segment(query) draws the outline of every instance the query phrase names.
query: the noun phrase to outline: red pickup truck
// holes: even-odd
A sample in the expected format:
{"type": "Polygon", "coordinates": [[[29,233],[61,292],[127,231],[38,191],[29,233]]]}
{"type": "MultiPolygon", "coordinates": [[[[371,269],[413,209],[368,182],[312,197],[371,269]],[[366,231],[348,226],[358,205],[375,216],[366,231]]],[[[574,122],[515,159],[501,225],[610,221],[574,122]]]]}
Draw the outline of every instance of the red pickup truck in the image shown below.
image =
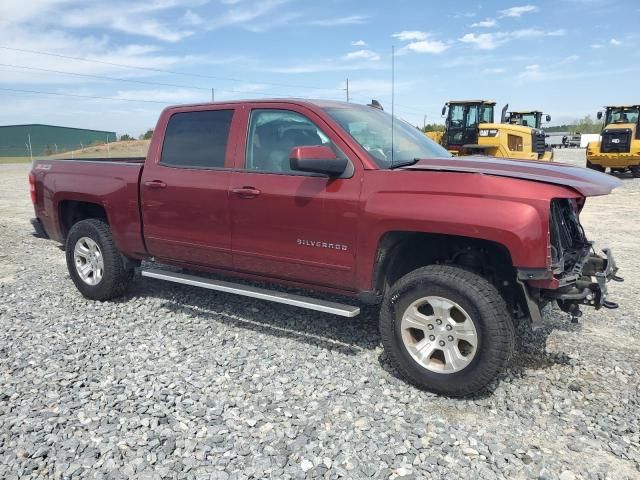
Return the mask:
{"type": "Polygon", "coordinates": [[[576,319],[582,306],[616,308],[607,298],[607,282],[620,279],[610,249],[598,256],[580,224],[579,214],[588,196],[608,194],[620,181],[597,172],[574,166],[483,157],[454,157],[415,128],[374,107],[329,101],[261,100],[168,107],[161,114],[146,158],[36,161],[29,176],[37,233],[65,244],[69,274],[83,296],[102,301],[124,294],[143,259],[142,276],[224,291],[350,317],[359,314],[358,303],[380,304],[380,337],[392,363],[403,376],[421,388],[448,395],[466,395],[485,387],[509,361],[514,345],[514,321],[528,318],[536,325],[541,322],[540,308],[552,300],[576,319]],[[244,279],[305,289],[310,295],[300,295],[248,284],[244,279]],[[345,297],[344,303],[326,301],[317,291],[345,297]],[[220,274],[237,280],[220,280],[220,274]]]}

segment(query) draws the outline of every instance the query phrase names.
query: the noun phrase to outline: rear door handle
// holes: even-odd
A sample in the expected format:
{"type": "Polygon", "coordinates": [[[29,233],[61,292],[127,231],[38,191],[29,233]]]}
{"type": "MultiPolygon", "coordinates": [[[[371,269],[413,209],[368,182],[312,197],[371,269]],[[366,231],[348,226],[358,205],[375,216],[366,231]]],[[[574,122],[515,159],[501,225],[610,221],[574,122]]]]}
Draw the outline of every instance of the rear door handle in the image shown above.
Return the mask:
{"type": "Polygon", "coordinates": [[[153,189],[157,189],[166,188],[167,184],[164,182],[160,180],[154,180],[150,181],[147,181],[143,184],[147,187],[153,189]]]}
{"type": "Polygon", "coordinates": [[[253,187],[245,186],[246,187],[232,188],[231,192],[243,198],[254,198],[260,195],[261,191],[253,187]]]}

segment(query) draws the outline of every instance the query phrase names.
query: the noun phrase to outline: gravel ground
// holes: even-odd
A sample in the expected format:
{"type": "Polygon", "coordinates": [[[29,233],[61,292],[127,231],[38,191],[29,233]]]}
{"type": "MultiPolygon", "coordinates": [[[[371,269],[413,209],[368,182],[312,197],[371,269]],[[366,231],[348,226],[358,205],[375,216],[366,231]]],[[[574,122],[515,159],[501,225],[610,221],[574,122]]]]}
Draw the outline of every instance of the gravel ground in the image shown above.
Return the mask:
{"type": "MultiPolygon", "coordinates": [[[[626,283],[613,285],[612,299],[622,305],[615,311],[586,311],[580,323],[572,325],[558,309],[547,312],[546,326],[535,333],[524,329],[515,359],[489,392],[472,399],[447,399],[419,391],[396,378],[382,352],[374,309],[354,320],[139,278],[129,296],[121,301],[101,303],[82,299],[67,275],[63,253],[55,243],[33,238],[28,221],[32,214],[27,188],[27,165],[0,165],[0,478],[212,478],[466,478],[623,479],[640,478],[639,372],[640,356],[637,293],[640,270],[634,254],[640,232],[640,180],[627,179],[612,196],[588,200],[582,220],[590,237],[613,247],[626,283]]],[[[584,150],[558,151],[555,158],[584,163],[584,150]]]]}

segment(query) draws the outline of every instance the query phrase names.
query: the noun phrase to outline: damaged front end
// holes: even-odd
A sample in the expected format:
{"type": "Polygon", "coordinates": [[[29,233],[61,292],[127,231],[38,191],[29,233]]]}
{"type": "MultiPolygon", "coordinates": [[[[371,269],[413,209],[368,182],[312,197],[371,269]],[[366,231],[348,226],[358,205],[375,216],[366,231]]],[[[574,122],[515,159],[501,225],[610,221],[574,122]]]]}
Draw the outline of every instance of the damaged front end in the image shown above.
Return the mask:
{"type": "MultiPolygon", "coordinates": [[[[588,241],[578,216],[579,206],[575,199],[555,199],[551,202],[549,254],[552,278],[548,280],[536,281],[529,281],[529,289],[525,288],[525,294],[531,310],[532,300],[539,306],[554,300],[562,310],[570,314],[572,321],[576,321],[582,314],[580,306],[589,306],[599,309],[603,307],[611,309],[618,308],[617,304],[608,299],[608,282],[612,281],[623,282],[622,278],[617,275],[618,269],[611,250],[607,248],[602,249],[602,256],[595,253],[594,242],[588,241]]],[[[535,324],[536,315],[531,315],[535,324]]]]}

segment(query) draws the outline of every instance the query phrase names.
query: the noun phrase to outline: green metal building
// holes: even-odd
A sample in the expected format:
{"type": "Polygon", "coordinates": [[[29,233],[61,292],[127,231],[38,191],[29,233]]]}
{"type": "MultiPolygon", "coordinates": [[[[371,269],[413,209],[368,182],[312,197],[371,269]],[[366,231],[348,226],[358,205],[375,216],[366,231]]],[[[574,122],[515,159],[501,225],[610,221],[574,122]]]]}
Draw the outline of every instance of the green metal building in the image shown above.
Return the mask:
{"type": "Polygon", "coordinates": [[[116,141],[117,137],[115,132],[37,124],[28,124],[24,125],[16,125],[0,126],[0,157],[15,157],[42,156],[74,150],[78,150],[89,145],[102,144],[116,141]]]}

